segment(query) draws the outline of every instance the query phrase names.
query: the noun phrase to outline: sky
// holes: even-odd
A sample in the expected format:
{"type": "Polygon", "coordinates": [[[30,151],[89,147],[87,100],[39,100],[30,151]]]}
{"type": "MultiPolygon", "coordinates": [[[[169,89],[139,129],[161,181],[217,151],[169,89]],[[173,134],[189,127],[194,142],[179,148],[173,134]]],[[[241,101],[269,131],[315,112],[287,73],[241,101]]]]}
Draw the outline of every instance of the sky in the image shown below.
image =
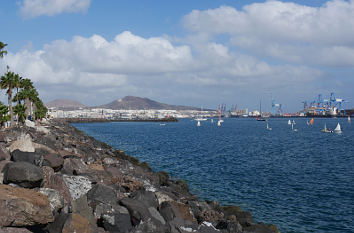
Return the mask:
{"type": "MultiPolygon", "coordinates": [[[[61,98],[77,100],[88,106],[104,104],[128,95],[144,97],[165,103],[215,109],[220,104],[253,110],[258,108],[262,100],[262,110],[271,111],[271,99],[282,105],[283,112],[295,112],[302,109],[304,101],[314,101],[320,93],[326,100],[333,91],[337,98],[345,99],[347,108],[354,107],[354,0],[268,1],[236,0],[180,0],[176,1],[156,0],[147,1],[137,0],[2,0],[0,8],[0,19],[1,23],[0,40],[7,44],[8,53],[0,62],[0,74],[5,74],[7,64],[12,71],[32,80],[44,102],[61,98]]],[[[7,102],[3,89],[0,100],[7,102]]]]}

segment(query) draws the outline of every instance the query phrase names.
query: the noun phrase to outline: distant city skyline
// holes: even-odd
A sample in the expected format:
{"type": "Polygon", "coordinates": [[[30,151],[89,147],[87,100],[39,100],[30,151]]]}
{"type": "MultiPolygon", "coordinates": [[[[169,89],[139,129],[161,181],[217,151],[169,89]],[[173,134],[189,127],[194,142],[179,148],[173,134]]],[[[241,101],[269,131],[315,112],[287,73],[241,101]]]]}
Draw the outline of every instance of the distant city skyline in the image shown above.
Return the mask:
{"type": "MultiPolygon", "coordinates": [[[[347,107],[353,107],[354,67],[354,0],[312,1],[278,1],[214,0],[149,1],[79,0],[24,0],[18,1],[4,0],[0,9],[0,20],[4,23],[0,40],[8,45],[5,49],[9,52],[0,62],[0,74],[4,73],[7,65],[15,72],[33,81],[45,103],[55,99],[73,99],[89,106],[100,105],[128,95],[144,97],[168,104],[183,105],[215,109],[220,104],[253,110],[258,108],[262,100],[262,110],[271,112],[271,97],[281,104],[285,112],[295,112],[301,110],[303,101],[314,101],[320,93],[327,99],[331,92],[348,101],[347,107]]],[[[0,100],[7,103],[3,90],[0,100]]]]}

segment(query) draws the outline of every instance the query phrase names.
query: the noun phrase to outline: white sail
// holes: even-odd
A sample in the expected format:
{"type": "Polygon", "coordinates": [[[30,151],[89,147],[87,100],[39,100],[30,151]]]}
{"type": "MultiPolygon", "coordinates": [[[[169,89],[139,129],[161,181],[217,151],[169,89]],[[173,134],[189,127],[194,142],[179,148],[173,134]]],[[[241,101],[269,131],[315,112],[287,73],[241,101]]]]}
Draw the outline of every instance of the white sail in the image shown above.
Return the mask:
{"type": "Polygon", "coordinates": [[[339,123],[338,123],[335,129],[334,128],[334,132],[338,133],[341,132],[341,127],[339,123]]]}
{"type": "Polygon", "coordinates": [[[201,126],[200,121],[198,121],[197,126],[201,126]]]}
{"type": "Polygon", "coordinates": [[[273,129],[269,127],[268,122],[267,124],[267,128],[265,129],[270,130],[271,130],[273,129]]]}
{"type": "Polygon", "coordinates": [[[288,125],[291,125],[291,120],[289,118],[288,122],[288,125]]]}
{"type": "Polygon", "coordinates": [[[220,119],[217,123],[217,126],[221,126],[221,122],[220,119]]]}

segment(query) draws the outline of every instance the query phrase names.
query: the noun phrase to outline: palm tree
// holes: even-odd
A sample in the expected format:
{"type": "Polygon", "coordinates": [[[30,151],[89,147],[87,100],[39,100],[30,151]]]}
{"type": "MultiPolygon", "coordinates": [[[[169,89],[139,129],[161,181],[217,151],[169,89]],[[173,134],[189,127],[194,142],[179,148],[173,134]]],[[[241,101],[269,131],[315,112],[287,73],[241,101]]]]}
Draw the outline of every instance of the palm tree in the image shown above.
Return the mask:
{"type": "Polygon", "coordinates": [[[26,89],[25,88],[18,92],[14,98],[13,101],[19,100],[21,104],[21,101],[24,101],[24,105],[26,106],[26,116],[32,115],[32,105],[38,98],[38,94],[37,90],[33,87],[34,88],[26,89]]]}
{"type": "Polygon", "coordinates": [[[18,122],[21,122],[22,124],[24,123],[26,119],[26,115],[25,110],[26,112],[26,107],[22,104],[17,104],[14,108],[14,112],[17,114],[18,118],[18,122]]]}
{"type": "Polygon", "coordinates": [[[14,72],[7,71],[5,74],[6,75],[1,76],[0,83],[1,90],[2,89],[7,89],[8,101],[8,105],[10,113],[11,128],[14,124],[13,116],[12,101],[12,96],[13,90],[14,84],[13,86],[14,80],[14,76],[15,76],[14,72]]]}
{"type": "Polygon", "coordinates": [[[46,108],[41,99],[37,98],[37,100],[35,102],[36,109],[35,114],[35,118],[37,119],[41,119],[45,117],[46,117],[48,109],[46,108]]]}
{"type": "Polygon", "coordinates": [[[8,114],[9,110],[7,106],[5,105],[0,101],[0,123],[1,127],[3,127],[5,122],[7,122],[10,118],[8,114]]]}
{"type": "MultiPolygon", "coordinates": [[[[14,77],[13,83],[13,87],[16,87],[16,95],[19,91],[20,86],[21,88],[22,79],[24,79],[20,76],[18,75],[20,74],[15,74],[14,77]]],[[[17,94],[17,98],[16,101],[18,105],[20,102],[19,98],[18,100],[18,96],[17,94]]]]}
{"type": "Polygon", "coordinates": [[[0,41],[0,58],[4,58],[2,57],[7,54],[7,51],[3,49],[8,45],[6,44],[4,44],[4,43],[0,41]]]}

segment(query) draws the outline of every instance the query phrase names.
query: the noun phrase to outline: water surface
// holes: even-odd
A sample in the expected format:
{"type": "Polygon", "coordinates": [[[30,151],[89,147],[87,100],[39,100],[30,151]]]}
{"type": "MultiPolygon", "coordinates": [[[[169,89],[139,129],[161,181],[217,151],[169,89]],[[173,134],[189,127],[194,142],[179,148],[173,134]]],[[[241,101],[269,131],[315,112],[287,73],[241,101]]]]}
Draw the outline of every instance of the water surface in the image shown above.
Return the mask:
{"type": "Polygon", "coordinates": [[[276,224],[281,232],[354,232],[354,126],[343,119],[315,119],[314,126],[308,126],[305,119],[295,119],[297,132],[292,131],[286,119],[269,119],[269,125],[273,131],[266,131],[266,122],[258,122],[253,119],[226,119],[221,127],[217,127],[215,122],[201,122],[201,126],[197,128],[197,122],[185,118],[177,123],[166,123],[165,127],[157,123],[132,122],[126,123],[100,123],[74,124],[74,126],[101,141],[105,142],[118,149],[123,149],[128,154],[148,162],[155,171],[163,170],[169,172],[172,177],[186,180],[192,193],[197,195],[202,199],[217,200],[222,204],[238,205],[251,212],[258,221],[276,224]],[[342,125],[342,135],[321,133],[320,130],[326,122],[327,127],[334,128],[339,121],[342,125]]]}

